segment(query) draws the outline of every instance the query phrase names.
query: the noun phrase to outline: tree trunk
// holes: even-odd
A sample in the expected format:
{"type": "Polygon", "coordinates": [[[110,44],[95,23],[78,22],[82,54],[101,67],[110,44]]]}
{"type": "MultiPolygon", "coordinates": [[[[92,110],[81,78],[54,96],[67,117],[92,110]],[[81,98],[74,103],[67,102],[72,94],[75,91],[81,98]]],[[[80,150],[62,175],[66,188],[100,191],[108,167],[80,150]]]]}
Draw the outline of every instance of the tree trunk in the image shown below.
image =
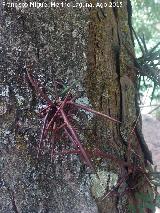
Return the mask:
{"type": "MultiPolygon", "coordinates": [[[[104,8],[98,7],[86,8],[90,4],[84,0],[82,9],[79,1],[69,1],[63,6],[46,1],[38,5],[27,1],[25,5],[12,5],[8,2],[1,6],[1,23],[0,27],[1,35],[1,79],[0,90],[1,94],[0,111],[1,142],[0,147],[1,152],[0,201],[0,211],[4,213],[16,212],[20,213],[37,212],[71,213],[80,212],[87,213],[140,212],[139,206],[143,204],[143,212],[151,212],[145,205],[143,199],[137,198],[137,193],[145,195],[151,192],[148,180],[144,172],[148,166],[147,160],[149,160],[147,147],[140,145],[141,141],[135,130],[141,128],[137,97],[137,76],[134,67],[134,49],[131,26],[131,9],[130,0],[124,0],[116,4],[111,1],[102,1],[104,8]],[[40,139],[42,125],[42,120],[37,114],[38,108],[45,104],[29,81],[26,71],[28,64],[31,68],[32,74],[49,92],[49,97],[53,100],[55,96],[54,80],[63,82],[68,86],[76,82],[72,88],[71,93],[79,96],[78,101],[88,105],[93,109],[115,118],[121,122],[113,122],[102,117],[80,111],[76,116],[75,123],[78,127],[78,135],[83,143],[83,147],[91,152],[90,157],[96,172],[95,174],[80,155],[62,155],[55,157],[51,163],[50,156],[50,148],[46,146],[37,159],[37,144],[40,139]]],[[[63,143],[56,146],[61,150],[72,145],[63,143]]],[[[90,5],[96,5],[96,1],[91,0],[90,5]]]]}

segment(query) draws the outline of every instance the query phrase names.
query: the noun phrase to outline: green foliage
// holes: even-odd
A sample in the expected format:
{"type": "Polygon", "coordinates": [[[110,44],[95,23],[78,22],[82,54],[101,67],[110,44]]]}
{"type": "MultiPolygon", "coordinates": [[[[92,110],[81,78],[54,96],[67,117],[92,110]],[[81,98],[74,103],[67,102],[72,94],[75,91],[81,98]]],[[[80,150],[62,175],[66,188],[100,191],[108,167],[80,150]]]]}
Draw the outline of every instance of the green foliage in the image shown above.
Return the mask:
{"type": "Polygon", "coordinates": [[[159,95],[160,77],[160,68],[159,70],[160,64],[160,47],[159,49],[160,43],[159,43],[154,47],[150,49],[147,48],[146,42],[144,38],[139,38],[135,32],[134,32],[142,53],[142,56],[137,59],[136,60],[136,65],[139,71],[140,84],[139,86],[141,95],[142,94],[148,89],[152,87],[152,92],[150,97],[152,102],[153,99],[159,99],[159,95]]]}
{"type": "Polygon", "coordinates": [[[159,82],[155,82],[155,80],[159,74],[159,67],[160,65],[158,64],[160,59],[155,59],[157,56],[160,57],[160,51],[158,46],[155,46],[158,44],[160,35],[160,1],[158,0],[132,0],[133,16],[132,14],[133,22],[133,28],[134,28],[138,38],[139,38],[139,43],[137,38],[135,38],[135,46],[136,54],[138,58],[138,62],[140,65],[142,69],[143,74],[141,75],[140,73],[140,94],[143,95],[145,91],[149,88],[154,92],[151,93],[150,100],[151,98],[150,104],[154,99],[155,101],[154,102],[158,100],[160,95],[159,88],[159,82]],[[143,47],[144,51],[143,51],[141,47],[143,47]],[[155,49],[153,48],[156,47],[155,49]],[[154,65],[157,64],[156,66],[154,65]]]}
{"type": "MultiPolygon", "coordinates": [[[[148,192],[148,194],[142,193],[136,193],[135,197],[136,199],[137,201],[138,199],[138,204],[136,206],[132,205],[129,205],[129,212],[131,213],[135,213],[137,212],[137,208],[138,209],[140,213],[143,213],[145,209],[149,209],[153,211],[155,210],[156,203],[153,200],[153,194],[149,194],[148,192]]],[[[158,194],[157,199],[160,199],[160,195],[159,196],[158,194]]]]}
{"type": "Polygon", "coordinates": [[[150,46],[155,45],[159,40],[160,28],[160,26],[158,30],[158,24],[160,21],[159,15],[160,13],[160,1],[152,0],[132,0],[133,14],[133,26],[137,33],[142,36],[142,34],[144,34],[147,41],[150,41],[150,46]]]}
{"type": "Polygon", "coordinates": [[[158,194],[156,198],[156,205],[159,209],[160,207],[160,194],[158,194]]]}

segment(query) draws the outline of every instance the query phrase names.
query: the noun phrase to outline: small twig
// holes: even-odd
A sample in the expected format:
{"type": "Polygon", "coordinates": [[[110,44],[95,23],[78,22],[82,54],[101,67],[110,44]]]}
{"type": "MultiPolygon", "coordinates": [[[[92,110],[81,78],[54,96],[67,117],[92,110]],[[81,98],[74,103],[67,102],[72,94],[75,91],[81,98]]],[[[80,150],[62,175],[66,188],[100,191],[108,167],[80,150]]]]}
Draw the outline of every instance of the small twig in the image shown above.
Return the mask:
{"type": "Polygon", "coordinates": [[[53,130],[54,134],[55,133],[64,128],[66,125],[64,122],[63,124],[58,127],[54,129],[53,130]]]}
{"type": "Polygon", "coordinates": [[[61,108],[63,108],[68,99],[68,98],[70,94],[69,92],[62,103],[61,101],[61,103],[59,107],[57,107],[57,111],[56,112],[50,121],[47,127],[46,131],[47,133],[50,127],[54,121],[59,112],[60,112],[61,108]]]}
{"type": "Polygon", "coordinates": [[[42,130],[39,144],[38,149],[37,158],[38,158],[41,146],[42,143],[45,136],[45,131],[47,123],[47,119],[48,119],[49,112],[48,112],[45,117],[44,120],[44,122],[42,130]]]}
{"type": "Polygon", "coordinates": [[[12,204],[13,211],[16,213],[20,213],[17,207],[15,199],[15,194],[13,190],[8,186],[7,189],[10,195],[11,200],[12,204]]]}
{"type": "Polygon", "coordinates": [[[19,213],[19,211],[17,207],[15,199],[15,195],[13,191],[11,191],[11,197],[13,209],[15,212],[15,213],[19,213]]]}
{"type": "Polygon", "coordinates": [[[72,134],[75,142],[76,142],[79,149],[80,149],[83,156],[86,162],[94,172],[94,168],[91,163],[87,155],[80,142],[77,135],[76,134],[70,123],[67,118],[63,110],[64,109],[60,109],[61,113],[65,123],[66,123],[66,124],[68,128],[72,134]]]}
{"type": "Polygon", "coordinates": [[[160,105],[157,106],[149,112],[147,113],[150,114],[156,110],[160,107],[160,105]]]}
{"type": "Polygon", "coordinates": [[[123,167],[132,167],[132,164],[128,164],[128,163],[122,160],[116,158],[111,154],[104,152],[103,152],[100,150],[96,148],[92,151],[92,152],[94,156],[100,157],[108,160],[108,159],[114,162],[123,167]]]}
{"type": "Polygon", "coordinates": [[[148,50],[146,44],[144,36],[144,33],[141,38],[140,36],[140,38],[143,44],[145,50],[145,54],[146,52],[148,55],[148,50]]]}
{"type": "Polygon", "coordinates": [[[135,31],[133,27],[132,28],[133,32],[137,41],[144,57],[145,53],[145,52],[142,46],[138,36],[135,31]]]}
{"type": "Polygon", "coordinates": [[[51,155],[51,164],[53,160],[54,147],[55,145],[55,135],[54,131],[56,127],[56,122],[53,126],[53,131],[51,140],[52,142],[51,155]]]}
{"type": "Polygon", "coordinates": [[[156,48],[160,45],[160,42],[158,42],[149,52],[149,53],[153,53],[156,48]]]}
{"type": "Polygon", "coordinates": [[[54,149],[54,137],[53,135],[52,140],[53,142],[51,152],[51,164],[53,161],[54,149]]]}
{"type": "Polygon", "coordinates": [[[47,104],[53,105],[53,103],[48,97],[39,87],[36,82],[36,80],[35,82],[32,78],[32,76],[29,72],[27,68],[27,74],[30,81],[33,87],[35,87],[36,91],[49,103],[47,104]]]}
{"type": "Polygon", "coordinates": [[[102,117],[104,117],[114,122],[116,122],[121,123],[121,122],[107,115],[102,113],[89,108],[88,107],[81,104],[78,104],[71,101],[66,102],[69,104],[71,104],[77,107],[85,110],[92,113],[102,117]]]}
{"type": "MultiPolygon", "coordinates": [[[[141,115],[141,111],[139,111],[139,112],[136,119],[134,123],[133,122],[134,125],[130,132],[128,138],[129,136],[128,143],[128,148],[127,152],[128,150],[127,157],[127,162],[131,161],[130,160],[131,145],[131,137],[134,132],[135,132],[135,128],[136,128],[138,122],[141,115]]],[[[149,90],[148,90],[144,99],[144,103],[145,102],[148,95],[149,90]]]]}
{"type": "Polygon", "coordinates": [[[102,199],[103,200],[107,197],[115,190],[124,182],[124,179],[125,181],[128,176],[128,174],[126,175],[119,180],[115,186],[113,186],[111,190],[105,195],[104,196],[102,199]]]}
{"type": "MultiPolygon", "coordinates": [[[[76,149],[78,146],[78,145],[74,138],[73,138],[66,127],[64,129],[71,142],[75,145],[76,149]]],[[[65,124],[66,124],[66,123],[65,122],[65,124]]]]}
{"type": "Polygon", "coordinates": [[[151,107],[157,107],[158,106],[159,108],[160,105],[155,104],[153,105],[139,105],[140,108],[151,107]]]}

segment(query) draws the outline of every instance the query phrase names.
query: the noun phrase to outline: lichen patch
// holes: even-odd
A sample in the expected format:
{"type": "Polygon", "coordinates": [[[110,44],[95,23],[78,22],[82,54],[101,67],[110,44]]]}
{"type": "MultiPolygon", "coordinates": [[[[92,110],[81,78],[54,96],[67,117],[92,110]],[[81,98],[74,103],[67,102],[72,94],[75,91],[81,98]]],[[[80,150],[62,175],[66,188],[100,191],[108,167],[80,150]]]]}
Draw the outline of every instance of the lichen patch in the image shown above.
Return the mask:
{"type": "Polygon", "coordinates": [[[91,175],[91,190],[92,194],[95,198],[99,198],[105,195],[106,191],[106,190],[110,190],[117,182],[118,178],[118,175],[110,171],[111,172],[103,170],[99,170],[97,173],[97,175],[95,174],[91,175]]]}

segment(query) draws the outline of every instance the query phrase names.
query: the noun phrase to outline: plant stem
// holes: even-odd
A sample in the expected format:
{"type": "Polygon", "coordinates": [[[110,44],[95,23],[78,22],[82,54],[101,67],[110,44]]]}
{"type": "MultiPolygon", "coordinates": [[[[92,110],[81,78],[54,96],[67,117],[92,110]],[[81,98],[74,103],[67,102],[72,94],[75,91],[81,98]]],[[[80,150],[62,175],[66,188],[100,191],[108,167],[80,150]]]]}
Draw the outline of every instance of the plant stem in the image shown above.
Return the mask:
{"type": "Polygon", "coordinates": [[[76,134],[74,130],[68,120],[63,110],[64,109],[60,109],[61,113],[65,123],[66,123],[66,124],[72,135],[72,136],[74,139],[77,145],[78,147],[79,145],[79,148],[86,162],[90,168],[94,171],[94,169],[87,155],[80,142],[77,135],[76,134]]]}
{"type": "Polygon", "coordinates": [[[102,113],[89,108],[88,107],[81,104],[74,103],[74,102],[69,101],[66,103],[71,104],[77,107],[78,108],[80,108],[92,113],[93,113],[99,116],[104,117],[114,122],[116,122],[121,123],[121,122],[107,115],[102,113]]]}

